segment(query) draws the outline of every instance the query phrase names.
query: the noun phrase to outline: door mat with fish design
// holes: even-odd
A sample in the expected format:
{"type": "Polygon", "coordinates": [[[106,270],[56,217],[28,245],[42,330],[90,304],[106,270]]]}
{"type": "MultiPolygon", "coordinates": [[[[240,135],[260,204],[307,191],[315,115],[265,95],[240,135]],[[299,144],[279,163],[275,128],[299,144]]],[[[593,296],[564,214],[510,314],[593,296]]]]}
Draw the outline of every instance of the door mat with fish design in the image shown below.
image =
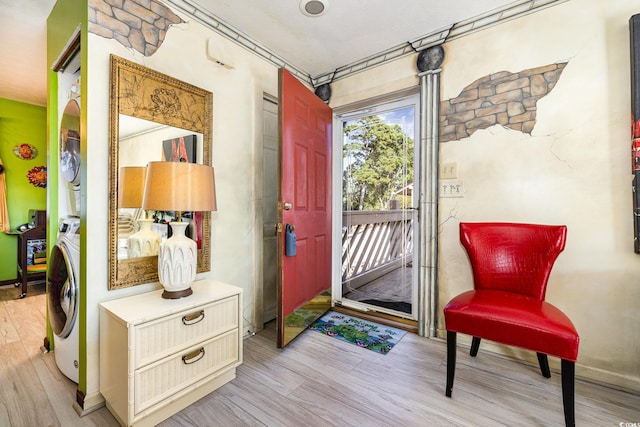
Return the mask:
{"type": "Polygon", "coordinates": [[[309,328],[327,335],[385,355],[390,352],[406,333],[406,331],[383,325],[353,317],[340,313],[330,311],[312,324],[309,328]]]}

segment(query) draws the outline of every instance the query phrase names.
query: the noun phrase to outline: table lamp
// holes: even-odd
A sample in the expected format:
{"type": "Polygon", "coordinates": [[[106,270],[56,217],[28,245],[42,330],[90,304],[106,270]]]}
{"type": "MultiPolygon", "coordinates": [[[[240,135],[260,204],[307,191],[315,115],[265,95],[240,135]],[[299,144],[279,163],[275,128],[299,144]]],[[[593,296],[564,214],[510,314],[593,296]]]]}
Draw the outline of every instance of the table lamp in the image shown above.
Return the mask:
{"type": "Polygon", "coordinates": [[[184,234],[189,222],[182,222],[182,212],[213,211],[217,209],[215,188],[214,171],[212,167],[195,163],[179,162],[150,162],[147,167],[146,181],[142,205],[143,209],[162,211],[175,211],[179,214],[176,222],[170,222],[172,236],[160,244],[158,256],[158,274],[160,283],[164,286],[163,298],[172,299],[181,298],[192,294],[191,285],[195,278],[197,266],[197,246],[195,241],[184,234]]]}
{"type": "MultiPolygon", "coordinates": [[[[119,175],[118,208],[133,208],[140,210],[142,206],[144,187],[146,178],[147,168],[138,166],[120,167],[119,175]]],[[[147,219],[143,212],[143,218],[138,218],[140,212],[136,212],[134,219],[138,226],[138,231],[128,237],[127,254],[128,258],[132,258],[148,256],[157,256],[161,239],[160,235],[151,230],[153,219],[147,219]]]]}

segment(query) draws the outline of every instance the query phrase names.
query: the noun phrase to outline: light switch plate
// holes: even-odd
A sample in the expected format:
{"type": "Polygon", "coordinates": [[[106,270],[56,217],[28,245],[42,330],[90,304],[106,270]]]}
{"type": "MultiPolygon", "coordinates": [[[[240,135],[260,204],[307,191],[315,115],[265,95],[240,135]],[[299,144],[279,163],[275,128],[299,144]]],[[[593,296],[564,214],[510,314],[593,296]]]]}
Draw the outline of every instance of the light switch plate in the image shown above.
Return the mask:
{"type": "Polygon", "coordinates": [[[442,163],[440,166],[440,178],[443,179],[454,179],[458,178],[457,163],[455,162],[448,162],[446,163],[442,163]]]}

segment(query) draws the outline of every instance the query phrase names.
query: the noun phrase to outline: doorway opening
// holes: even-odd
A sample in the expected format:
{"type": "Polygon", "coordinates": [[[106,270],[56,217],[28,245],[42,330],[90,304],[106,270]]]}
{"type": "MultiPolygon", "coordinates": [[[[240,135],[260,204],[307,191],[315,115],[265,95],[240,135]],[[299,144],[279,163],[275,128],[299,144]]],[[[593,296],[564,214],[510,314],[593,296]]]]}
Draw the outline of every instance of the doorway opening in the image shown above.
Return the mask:
{"type": "MultiPolygon", "coordinates": [[[[388,97],[373,106],[359,106],[359,111],[342,111],[334,116],[333,133],[333,219],[334,227],[333,238],[334,254],[331,305],[335,311],[345,311],[362,318],[418,332],[418,321],[423,314],[419,302],[418,222],[419,188],[420,98],[418,94],[405,94],[388,97]],[[374,190],[375,180],[364,181],[368,188],[364,189],[362,174],[374,167],[366,163],[367,157],[376,157],[383,163],[387,162],[379,178],[387,187],[374,190]]],[[[263,167],[262,198],[263,202],[262,277],[256,316],[258,328],[276,317],[277,281],[278,272],[274,258],[277,253],[277,185],[279,148],[277,142],[278,100],[265,95],[263,117],[263,167]]]]}
{"type": "Polygon", "coordinates": [[[262,298],[260,310],[262,315],[256,324],[259,330],[266,323],[276,319],[277,309],[278,241],[277,227],[278,219],[278,185],[279,163],[278,120],[278,106],[276,98],[265,94],[263,98],[263,135],[262,158],[262,221],[263,225],[262,240],[262,298]]]}
{"type": "Polygon", "coordinates": [[[413,95],[335,116],[334,127],[335,131],[335,151],[341,151],[341,158],[336,158],[336,168],[341,177],[340,212],[335,216],[341,244],[334,278],[333,297],[335,305],[382,317],[414,322],[418,320],[418,214],[419,128],[419,95],[413,95]]]}

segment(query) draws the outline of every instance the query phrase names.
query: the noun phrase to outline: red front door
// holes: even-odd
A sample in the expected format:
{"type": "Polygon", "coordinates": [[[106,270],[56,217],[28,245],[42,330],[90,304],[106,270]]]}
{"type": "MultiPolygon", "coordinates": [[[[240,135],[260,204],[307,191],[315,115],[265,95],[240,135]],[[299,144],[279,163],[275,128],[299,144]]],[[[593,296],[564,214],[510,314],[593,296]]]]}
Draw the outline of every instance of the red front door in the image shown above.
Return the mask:
{"type": "Polygon", "coordinates": [[[280,127],[280,182],[279,213],[282,232],[279,244],[279,255],[280,273],[278,288],[278,347],[283,347],[299,334],[314,320],[321,316],[330,306],[331,272],[331,170],[332,110],[312,92],[285,69],[279,69],[280,127]],[[287,225],[293,226],[293,232],[296,236],[295,255],[286,255],[286,233],[287,225]]]}

